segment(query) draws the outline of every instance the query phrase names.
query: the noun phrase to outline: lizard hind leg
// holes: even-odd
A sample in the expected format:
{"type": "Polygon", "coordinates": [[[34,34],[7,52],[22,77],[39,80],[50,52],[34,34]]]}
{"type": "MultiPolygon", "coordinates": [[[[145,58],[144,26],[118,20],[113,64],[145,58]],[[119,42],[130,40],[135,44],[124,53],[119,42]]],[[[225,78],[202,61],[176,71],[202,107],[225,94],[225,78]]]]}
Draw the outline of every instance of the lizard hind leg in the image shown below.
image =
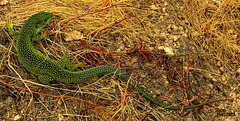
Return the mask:
{"type": "Polygon", "coordinates": [[[70,71],[74,71],[76,68],[81,67],[88,67],[88,65],[81,63],[73,65],[71,65],[70,59],[65,55],[63,56],[62,57],[58,62],[57,65],[61,67],[70,71]]]}
{"type": "Polygon", "coordinates": [[[40,75],[39,74],[38,79],[40,82],[41,83],[47,85],[49,85],[52,80],[53,82],[55,80],[52,76],[48,75],[40,75]]]}

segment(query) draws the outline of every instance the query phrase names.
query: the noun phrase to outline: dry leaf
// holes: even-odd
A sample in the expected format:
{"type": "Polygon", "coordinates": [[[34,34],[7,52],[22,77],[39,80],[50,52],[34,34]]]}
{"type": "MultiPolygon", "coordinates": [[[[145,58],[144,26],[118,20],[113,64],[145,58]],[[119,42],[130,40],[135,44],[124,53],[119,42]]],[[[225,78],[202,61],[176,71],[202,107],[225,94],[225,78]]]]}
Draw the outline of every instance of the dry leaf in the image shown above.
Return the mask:
{"type": "Polygon", "coordinates": [[[71,32],[67,34],[66,33],[66,37],[65,40],[68,41],[82,39],[83,37],[83,33],[82,33],[78,31],[75,30],[71,32]]]}

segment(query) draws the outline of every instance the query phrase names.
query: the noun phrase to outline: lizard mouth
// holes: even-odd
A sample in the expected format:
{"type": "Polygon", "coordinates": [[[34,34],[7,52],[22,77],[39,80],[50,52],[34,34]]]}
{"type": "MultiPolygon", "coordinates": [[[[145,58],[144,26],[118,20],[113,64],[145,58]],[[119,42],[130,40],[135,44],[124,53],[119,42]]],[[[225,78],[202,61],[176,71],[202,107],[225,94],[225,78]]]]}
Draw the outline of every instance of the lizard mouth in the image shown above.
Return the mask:
{"type": "Polygon", "coordinates": [[[35,18],[32,18],[35,23],[34,22],[35,26],[35,30],[36,28],[35,34],[39,33],[42,29],[43,28],[44,28],[49,21],[53,18],[53,14],[51,13],[43,12],[41,12],[35,15],[33,15],[34,17],[38,15],[39,16],[41,17],[39,18],[35,20],[34,20],[35,18]]]}
{"type": "Polygon", "coordinates": [[[52,18],[52,17],[45,19],[38,24],[36,26],[36,33],[35,34],[39,33],[47,24],[52,18]]]}

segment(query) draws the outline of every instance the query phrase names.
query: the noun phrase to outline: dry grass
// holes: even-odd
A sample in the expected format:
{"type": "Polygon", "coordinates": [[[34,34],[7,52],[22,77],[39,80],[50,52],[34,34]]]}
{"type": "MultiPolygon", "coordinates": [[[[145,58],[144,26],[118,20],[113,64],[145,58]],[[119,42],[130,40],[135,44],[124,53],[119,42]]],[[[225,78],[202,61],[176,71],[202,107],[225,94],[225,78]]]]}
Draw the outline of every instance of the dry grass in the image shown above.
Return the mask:
{"type": "MultiPolygon", "coordinates": [[[[170,120],[180,119],[187,120],[222,120],[226,119],[233,120],[237,120],[239,100],[239,75],[236,70],[239,68],[239,60],[240,4],[239,0],[215,0],[214,2],[210,0],[193,0],[173,1],[169,2],[166,0],[118,0],[114,1],[110,0],[94,1],[48,1],[44,0],[38,1],[23,1],[15,0],[4,6],[0,6],[1,15],[0,26],[0,45],[1,59],[0,63],[1,73],[1,94],[0,115],[1,119],[14,120],[12,119],[37,120],[101,120],[170,120]],[[230,98],[234,100],[217,103],[202,107],[184,111],[175,111],[167,110],[151,105],[148,101],[144,99],[134,90],[130,88],[117,77],[107,75],[95,78],[86,82],[73,85],[56,82],[50,85],[43,85],[39,84],[35,76],[27,72],[19,62],[16,52],[16,37],[11,37],[7,34],[6,27],[6,20],[12,19],[16,29],[19,30],[27,18],[41,11],[46,11],[54,14],[53,20],[42,30],[48,32],[48,36],[41,42],[34,45],[41,52],[47,55],[57,62],[63,55],[67,55],[73,64],[85,62],[92,66],[107,65],[122,69],[127,73],[157,99],[162,100],[167,104],[176,105],[193,105],[210,100],[230,98]],[[10,96],[12,91],[16,91],[24,96],[18,95],[14,99],[10,96]],[[221,114],[229,115],[234,113],[234,116],[221,116],[221,114]],[[227,111],[219,112],[220,108],[227,111]]],[[[88,67],[76,70],[87,69],[88,67]]]]}

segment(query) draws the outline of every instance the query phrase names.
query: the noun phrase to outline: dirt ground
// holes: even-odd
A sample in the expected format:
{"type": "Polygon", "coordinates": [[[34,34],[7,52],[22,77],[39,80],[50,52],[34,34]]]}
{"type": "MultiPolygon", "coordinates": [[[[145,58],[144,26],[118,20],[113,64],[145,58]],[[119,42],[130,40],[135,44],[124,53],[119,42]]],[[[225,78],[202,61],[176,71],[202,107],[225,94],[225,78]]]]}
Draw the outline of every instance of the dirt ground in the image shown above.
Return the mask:
{"type": "Polygon", "coordinates": [[[0,4],[0,83],[0,120],[6,121],[11,120],[95,120],[145,120],[149,121],[156,120],[219,120],[234,121],[239,120],[240,104],[240,60],[239,56],[240,50],[240,0],[224,0],[124,0],[70,1],[60,1],[42,0],[38,1],[24,0],[6,1],[2,0],[0,4]],[[36,76],[28,72],[19,62],[16,47],[17,38],[8,34],[6,23],[10,18],[13,22],[15,30],[20,31],[23,24],[30,16],[41,11],[53,13],[54,17],[42,30],[48,34],[42,41],[34,44],[36,49],[48,56],[56,62],[64,55],[68,56],[73,64],[85,63],[84,67],[80,67],[75,71],[80,71],[101,65],[106,65],[118,68],[125,72],[152,96],[163,103],[173,106],[179,106],[180,110],[170,110],[152,104],[141,96],[134,88],[129,86],[118,77],[111,75],[102,75],[85,82],[74,84],[63,83],[56,80],[49,85],[40,84],[36,76]],[[220,99],[229,99],[185,110],[184,107],[220,99]]]}

